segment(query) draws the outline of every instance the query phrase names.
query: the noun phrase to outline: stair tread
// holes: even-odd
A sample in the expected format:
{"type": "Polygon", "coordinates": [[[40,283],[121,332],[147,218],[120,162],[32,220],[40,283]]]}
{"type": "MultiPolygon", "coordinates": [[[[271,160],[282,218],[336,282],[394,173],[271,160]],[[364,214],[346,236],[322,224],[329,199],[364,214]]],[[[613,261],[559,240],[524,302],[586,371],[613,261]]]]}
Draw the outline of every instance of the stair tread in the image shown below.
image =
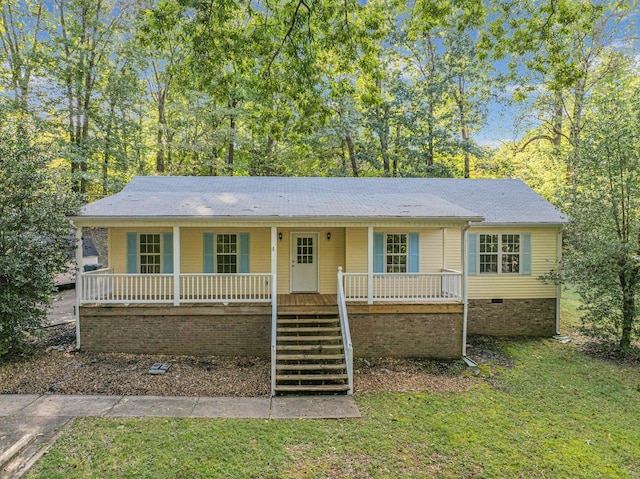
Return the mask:
{"type": "Polygon", "coordinates": [[[328,332],[339,331],[342,329],[339,327],[278,327],[276,332],[328,332]]]}
{"type": "Polygon", "coordinates": [[[288,318],[278,318],[277,321],[280,324],[303,324],[326,323],[334,323],[339,322],[339,318],[335,318],[300,318],[296,319],[288,318]]]}
{"type": "Polygon", "coordinates": [[[277,339],[279,341],[335,341],[342,340],[342,336],[278,336],[277,339]]]}
{"type": "Polygon", "coordinates": [[[345,374],[321,374],[304,374],[298,375],[294,374],[278,375],[276,377],[276,381],[316,381],[329,380],[345,380],[349,377],[345,374]]]}
{"type": "Polygon", "coordinates": [[[342,354],[313,354],[309,355],[303,354],[276,354],[276,360],[308,360],[331,359],[344,359],[346,355],[342,354]]]}
{"type": "Polygon", "coordinates": [[[276,391],[346,391],[350,388],[348,384],[340,384],[338,385],[277,385],[275,388],[276,391]]]}
{"type": "Polygon", "coordinates": [[[340,364],[277,364],[276,369],[281,371],[284,370],[339,370],[343,369],[346,370],[346,366],[345,362],[340,364]]]}
{"type": "Polygon", "coordinates": [[[301,345],[277,345],[275,350],[286,351],[316,351],[325,349],[338,350],[343,350],[343,344],[335,345],[327,345],[305,344],[301,345]]]}

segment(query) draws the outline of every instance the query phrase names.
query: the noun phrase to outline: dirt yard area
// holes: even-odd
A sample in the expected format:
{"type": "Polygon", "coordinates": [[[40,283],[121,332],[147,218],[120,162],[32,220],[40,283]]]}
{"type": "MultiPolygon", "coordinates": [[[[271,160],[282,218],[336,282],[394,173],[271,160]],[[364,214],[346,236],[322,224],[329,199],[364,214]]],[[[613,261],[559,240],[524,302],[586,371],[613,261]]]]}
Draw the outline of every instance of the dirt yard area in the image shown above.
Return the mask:
{"type": "MultiPolygon", "coordinates": [[[[62,292],[52,307],[49,326],[43,331],[42,337],[33,339],[28,350],[4,359],[0,365],[0,393],[114,394],[118,395],[197,396],[239,396],[252,397],[269,395],[270,389],[270,362],[268,358],[250,357],[206,357],[92,353],[75,350],[75,324],[68,310],[73,311],[73,290],[62,292]],[[166,374],[158,375],[148,373],[154,363],[166,363],[170,366],[166,374]]],[[[469,369],[461,360],[443,361],[417,359],[409,360],[373,358],[357,358],[354,363],[354,385],[356,394],[387,391],[464,391],[475,381],[473,369],[469,369]]],[[[474,355],[483,360],[495,361],[501,356],[494,342],[482,340],[474,350],[474,355]]]]}

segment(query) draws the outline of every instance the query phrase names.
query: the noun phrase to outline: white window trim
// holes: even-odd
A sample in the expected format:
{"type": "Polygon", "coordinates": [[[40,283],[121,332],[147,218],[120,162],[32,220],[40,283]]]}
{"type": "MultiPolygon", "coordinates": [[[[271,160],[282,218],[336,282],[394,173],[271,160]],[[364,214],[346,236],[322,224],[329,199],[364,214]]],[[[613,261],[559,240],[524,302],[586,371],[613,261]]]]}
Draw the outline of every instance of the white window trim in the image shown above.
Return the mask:
{"type": "Polygon", "coordinates": [[[385,232],[383,238],[384,238],[383,245],[383,250],[384,254],[383,261],[383,268],[385,274],[406,274],[409,270],[409,233],[395,232],[385,232]],[[405,253],[387,253],[387,237],[390,235],[405,235],[405,253]],[[387,255],[394,256],[405,256],[405,264],[404,262],[405,272],[388,272],[387,269],[388,264],[387,261],[387,255]]]}
{"type": "Polygon", "coordinates": [[[240,250],[239,239],[240,233],[232,232],[225,233],[214,233],[214,268],[215,274],[238,274],[240,267],[240,250]],[[218,253],[217,246],[218,248],[218,236],[231,235],[235,236],[236,253],[218,253]],[[235,256],[236,260],[235,265],[236,269],[235,273],[223,273],[219,271],[219,267],[218,258],[219,255],[226,256],[235,256]]]}
{"type": "Polygon", "coordinates": [[[516,232],[505,232],[483,231],[478,233],[478,238],[477,242],[478,248],[477,255],[477,267],[478,275],[489,276],[503,275],[512,276],[521,275],[522,263],[521,259],[522,257],[522,237],[524,233],[516,232]],[[481,271],[481,256],[486,253],[481,253],[481,235],[498,235],[498,249],[497,253],[488,253],[490,254],[497,254],[498,259],[497,266],[497,272],[485,272],[481,271]],[[519,238],[520,251],[517,253],[506,253],[502,251],[502,235],[507,235],[518,236],[519,238]],[[502,257],[506,254],[517,254],[519,258],[518,271],[516,272],[502,272],[502,257]]]}
{"type": "Polygon", "coordinates": [[[163,268],[163,233],[150,232],[152,233],[137,233],[137,248],[138,270],[140,274],[162,274],[163,268]],[[155,235],[159,236],[159,243],[160,252],[157,254],[160,260],[158,264],[159,268],[159,273],[151,272],[142,272],[143,267],[141,259],[143,255],[157,255],[155,253],[141,253],[141,243],[143,235],[147,236],[151,235],[155,235]]]}

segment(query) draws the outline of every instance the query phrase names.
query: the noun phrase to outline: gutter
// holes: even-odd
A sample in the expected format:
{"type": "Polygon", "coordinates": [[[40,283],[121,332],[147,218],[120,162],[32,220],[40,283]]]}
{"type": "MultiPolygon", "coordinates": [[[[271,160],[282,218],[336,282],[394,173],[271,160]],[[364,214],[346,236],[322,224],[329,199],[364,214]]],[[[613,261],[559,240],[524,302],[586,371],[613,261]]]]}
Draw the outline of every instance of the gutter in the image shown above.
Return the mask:
{"type": "Polygon", "coordinates": [[[75,231],[76,251],[75,295],[75,304],[76,336],[76,349],[80,349],[81,340],[80,329],[80,301],[82,294],[82,276],[81,276],[83,256],[83,251],[82,228],[75,225],[73,220],[70,220],[70,224],[75,231]]]}
{"type": "MultiPolygon", "coordinates": [[[[560,335],[560,315],[561,303],[562,285],[558,278],[556,289],[556,335],[560,335]]],[[[557,268],[558,276],[561,272],[562,256],[562,229],[557,234],[557,268]]]]}
{"type": "Polygon", "coordinates": [[[468,267],[467,263],[468,251],[468,231],[471,226],[470,221],[468,224],[463,228],[461,233],[462,237],[462,286],[463,308],[463,320],[462,343],[462,358],[467,364],[471,366],[470,361],[474,365],[478,365],[466,356],[467,336],[468,308],[468,267]]]}
{"type": "Polygon", "coordinates": [[[462,217],[450,216],[338,216],[271,216],[248,215],[244,216],[165,216],[69,216],[70,221],[78,221],[84,223],[90,223],[102,221],[110,221],[117,220],[125,222],[144,221],[184,221],[188,222],[207,221],[274,221],[291,222],[308,221],[325,222],[329,223],[339,221],[358,222],[369,223],[373,220],[386,221],[427,221],[460,222],[481,222],[484,218],[481,216],[466,216],[462,217]]]}

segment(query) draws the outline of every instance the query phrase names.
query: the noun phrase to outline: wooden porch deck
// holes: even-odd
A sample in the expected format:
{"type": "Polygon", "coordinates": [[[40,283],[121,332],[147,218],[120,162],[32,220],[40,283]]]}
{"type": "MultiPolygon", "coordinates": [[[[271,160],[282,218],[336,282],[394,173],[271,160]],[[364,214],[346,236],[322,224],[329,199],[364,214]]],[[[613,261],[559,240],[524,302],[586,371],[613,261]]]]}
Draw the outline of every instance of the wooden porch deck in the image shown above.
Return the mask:
{"type": "MultiPolygon", "coordinates": [[[[458,302],[399,301],[395,302],[388,301],[371,304],[359,301],[347,301],[348,312],[356,314],[375,313],[439,313],[458,312],[462,310],[462,304],[458,302]]],[[[277,300],[278,314],[338,314],[337,301],[337,295],[333,294],[301,293],[278,294],[277,300]]]]}
{"type": "MultiPolygon", "coordinates": [[[[177,307],[166,304],[133,304],[127,305],[123,304],[102,305],[96,304],[83,304],[81,308],[87,310],[102,309],[101,315],[113,315],[122,314],[120,307],[134,308],[138,311],[147,310],[156,314],[162,311],[171,311],[175,314],[201,314],[218,315],[271,314],[271,303],[185,303],[177,307]]],[[[348,312],[354,314],[371,314],[375,313],[388,314],[417,313],[453,313],[462,311],[463,307],[461,302],[411,301],[394,301],[377,302],[370,304],[360,301],[347,301],[348,312]]],[[[300,293],[278,294],[277,305],[279,315],[338,315],[337,294],[300,293]]]]}

